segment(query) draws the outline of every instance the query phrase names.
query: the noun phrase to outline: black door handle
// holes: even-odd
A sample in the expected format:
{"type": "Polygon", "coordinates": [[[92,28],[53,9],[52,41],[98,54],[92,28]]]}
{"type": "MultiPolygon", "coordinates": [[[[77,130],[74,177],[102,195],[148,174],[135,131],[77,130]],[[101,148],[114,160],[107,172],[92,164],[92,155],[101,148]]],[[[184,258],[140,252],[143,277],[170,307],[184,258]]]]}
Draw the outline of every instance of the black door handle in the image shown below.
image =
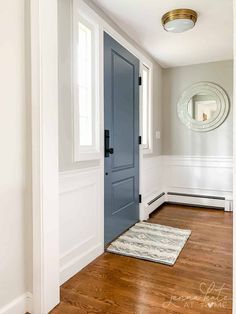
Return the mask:
{"type": "Polygon", "coordinates": [[[105,153],[105,157],[109,157],[109,155],[114,153],[114,149],[109,147],[109,143],[110,135],[109,130],[105,130],[104,135],[104,141],[105,153]]]}
{"type": "Polygon", "coordinates": [[[113,154],[114,153],[114,149],[112,148],[108,148],[107,151],[109,154],[113,154]]]}

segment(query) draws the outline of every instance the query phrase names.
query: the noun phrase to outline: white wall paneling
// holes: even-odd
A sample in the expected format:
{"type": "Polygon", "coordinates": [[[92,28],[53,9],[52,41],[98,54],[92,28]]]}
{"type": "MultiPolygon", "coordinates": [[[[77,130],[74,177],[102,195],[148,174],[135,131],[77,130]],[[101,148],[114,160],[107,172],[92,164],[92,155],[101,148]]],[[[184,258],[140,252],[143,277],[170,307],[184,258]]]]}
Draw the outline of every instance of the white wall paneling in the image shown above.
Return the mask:
{"type": "Polygon", "coordinates": [[[64,172],[60,174],[59,184],[60,196],[60,282],[61,284],[74,275],[104,251],[104,231],[103,220],[104,216],[103,207],[103,167],[97,167],[64,172]]]}
{"type": "Polygon", "coordinates": [[[162,157],[160,156],[154,156],[156,157],[147,158],[143,158],[142,160],[141,175],[142,180],[141,185],[142,190],[143,200],[150,201],[153,196],[154,198],[159,191],[163,192],[162,189],[162,157]]]}
{"type": "Polygon", "coordinates": [[[152,207],[147,204],[163,192],[162,175],[163,175],[162,162],[162,156],[154,156],[156,157],[142,158],[142,164],[140,170],[140,187],[142,195],[142,203],[140,209],[140,220],[144,220],[148,218],[149,214],[159,206],[161,205],[161,201],[163,202],[164,198],[162,197],[159,201],[152,204],[152,207]]]}
{"type": "Polygon", "coordinates": [[[165,192],[171,192],[184,194],[188,194],[210,196],[225,198],[225,200],[206,198],[200,198],[186,197],[175,195],[167,195],[167,201],[209,206],[218,207],[224,207],[226,211],[231,209],[232,195],[232,181],[233,177],[232,158],[228,157],[205,157],[201,156],[197,157],[189,156],[163,156],[163,188],[165,192]]]}
{"type": "Polygon", "coordinates": [[[140,211],[140,220],[147,219],[150,213],[165,202],[179,203],[217,208],[223,208],[227,211],[232,211],[232,196],[233,162],[231,157],[206,157],[200,156],[196,157],[192,156],[172,156],[161,156],[150,158],[144,158],[141,170],[141,186],[143,198],[140,211]],[[151,201],[158,197],[160,197],[150,204],[151,201]]]}

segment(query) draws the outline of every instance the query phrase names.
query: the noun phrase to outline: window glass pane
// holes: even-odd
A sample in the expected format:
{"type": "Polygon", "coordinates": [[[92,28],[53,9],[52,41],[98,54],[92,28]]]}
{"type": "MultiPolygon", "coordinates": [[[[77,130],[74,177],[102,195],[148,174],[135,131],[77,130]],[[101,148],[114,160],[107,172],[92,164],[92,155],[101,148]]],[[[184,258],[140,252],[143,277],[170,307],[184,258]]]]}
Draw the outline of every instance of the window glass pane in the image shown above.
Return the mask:
{"type": "Polygon", "coordinates": [[[92,42],[92,32],[88,27],[81,23],[79,23],[78,53],[78,81],[79,103],[79,141],[81,146],[93,146],[92,117],[92,77],[91,73],[92,69],[92,48],[91,50],[92,42]]]}
{"type": "Polygon", "coordinates": [[[79,101],[80,107],[79,105],[80,125],[80,145],[84,146],[91,145],[92,145],[92,118],[91,106],[86,105],[92,102],[88,99],[91,96],[88,92],[86,87],[80,87],[79,92],[79,101]]]}
{"type": "Polygon", "coordinates": [[[149,69],[145,67],[143,67],[142,80],[142,90],[143,94],[142,97],[143,113],[142,111],[143,117],[143,133],[142,138],[143,146],[144,148],[148,148],[148,143],[149,125],[149,82],[149,69]]]}

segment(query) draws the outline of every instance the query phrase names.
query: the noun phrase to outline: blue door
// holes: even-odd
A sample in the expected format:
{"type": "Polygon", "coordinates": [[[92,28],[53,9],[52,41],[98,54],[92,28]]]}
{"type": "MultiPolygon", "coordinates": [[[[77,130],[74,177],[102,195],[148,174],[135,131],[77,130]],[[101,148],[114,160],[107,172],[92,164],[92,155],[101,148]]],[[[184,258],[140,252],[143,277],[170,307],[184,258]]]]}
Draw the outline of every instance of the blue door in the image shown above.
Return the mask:
{"type": "Polygon", "coordinates": [[[111,37],[106,33],[104,33],[104,76],[105,116],[104,118],[105,130],[104,138],[105,146],[104,158],[105,164],[105,244],[110,242],[139,220],[139,60],[111,37]]]}

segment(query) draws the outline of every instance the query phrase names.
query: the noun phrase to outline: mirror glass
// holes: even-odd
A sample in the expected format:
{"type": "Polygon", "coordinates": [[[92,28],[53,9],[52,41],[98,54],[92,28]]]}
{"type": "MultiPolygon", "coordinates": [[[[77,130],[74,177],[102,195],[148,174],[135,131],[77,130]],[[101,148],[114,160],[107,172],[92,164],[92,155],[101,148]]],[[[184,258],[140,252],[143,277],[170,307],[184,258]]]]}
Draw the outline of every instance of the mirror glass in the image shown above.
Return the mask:
{"type": "Polygon", "coordinates": [[[201,132],[205,132],[210,131],[216,128],[223,123],[228,115],[230,106],[228,96],[223,88],[218,85],[214,83],[208,82],[198,82],[189,86],[180,96],[177,106],[177,112],[178,116],[181,121],[185,126],[193,131],[201,132]]]}
{"type": "Polygon", "coordinates": [[[217,102],[213,95],[201,93],[199,93],[190,98],[189,102],[188,103],[188,113],[192,119],[197,120],[195,121],[203,122],[211,119],[214,118],[217,113],[217,102]]]}

